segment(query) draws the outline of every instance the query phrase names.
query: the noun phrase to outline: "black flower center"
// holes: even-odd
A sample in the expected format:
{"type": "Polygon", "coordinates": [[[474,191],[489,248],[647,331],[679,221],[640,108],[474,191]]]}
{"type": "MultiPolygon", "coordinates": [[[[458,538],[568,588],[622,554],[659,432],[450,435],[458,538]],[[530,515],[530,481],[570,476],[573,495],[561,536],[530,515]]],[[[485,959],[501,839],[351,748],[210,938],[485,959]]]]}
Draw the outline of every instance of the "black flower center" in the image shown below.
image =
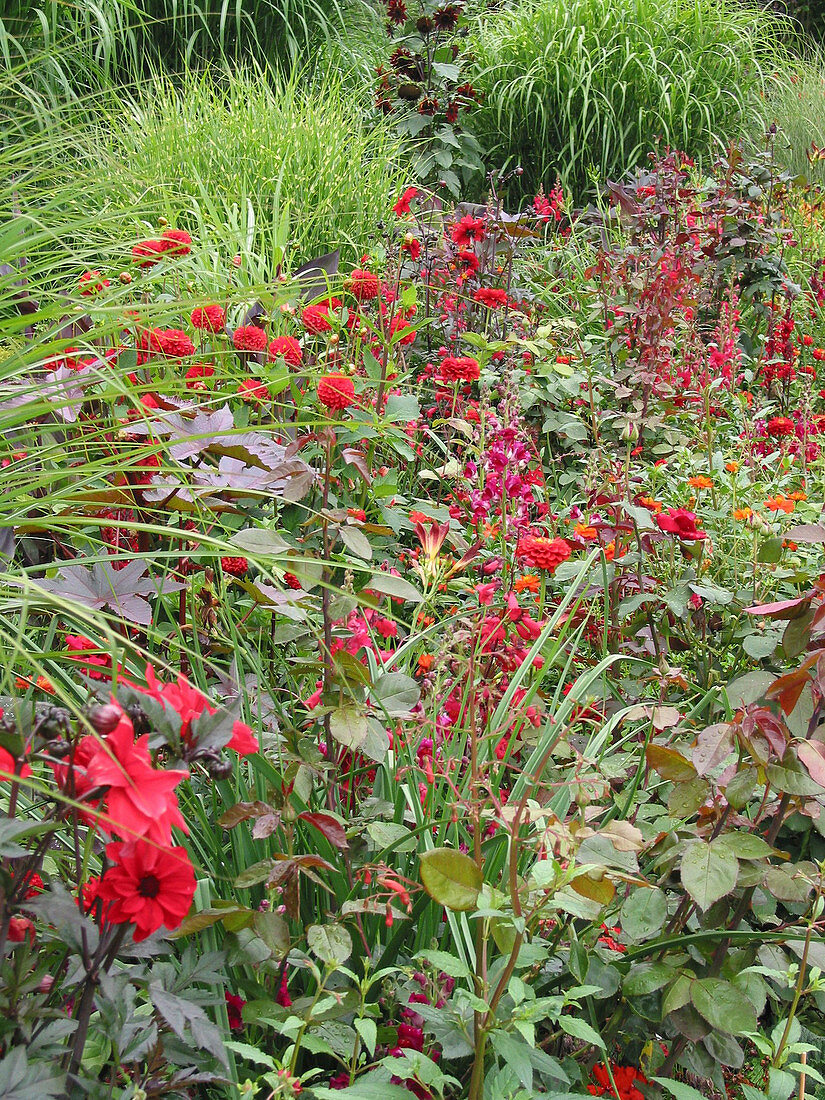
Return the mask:
{"type": "Polygon", "coordinates": [[[158,878],[153,874],[144,874],[140,880],[138,886],[138,894],[143,897],[148,898],[155,898],[158,894],[160,890],[160,884],[158,878]]]}

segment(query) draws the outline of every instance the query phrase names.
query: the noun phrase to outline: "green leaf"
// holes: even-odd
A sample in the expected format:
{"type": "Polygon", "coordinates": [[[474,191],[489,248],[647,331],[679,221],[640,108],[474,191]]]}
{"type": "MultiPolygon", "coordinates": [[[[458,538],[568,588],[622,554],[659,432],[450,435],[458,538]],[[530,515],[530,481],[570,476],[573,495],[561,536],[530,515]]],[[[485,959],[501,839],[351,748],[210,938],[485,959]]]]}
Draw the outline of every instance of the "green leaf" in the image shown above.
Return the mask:
{"type": "Polygon", "coordinates": [[[386,401],[385,419],[390,422],[410,422],[418,420],[420,416],[420,407],[417,397],[413,394],[390,394],[386,401]]]}
{"type": "Polygon", "coordinates": [[[621,912],[621,926],[624,934],[633,941],[642,941],[652,938],[663,926],[667,916],[667,897],[659,888],[638,888],[632,892],[622,905],[621,912]]]}
{"type": "Polygon", "coordinates": [[[758,1026],[755,1008],[737,987],[726,981],[715,978],[696,979],[691,986],[691,1002],[701,1016],[717,1030],[732,1035],[746,1035],[755,1032],[758,1026]]]}
{"type": "Polygon", "coordinates": [[[368,725],[366,716],[353,707],[338,707],[330,713],[330,733],[338,742],[353,751],[357,750],[362,746],[368,735],[368,725]]]}
{"type": "Polygon", "coordinates": [[[275,953],[284,954],[289,950],[290,942],[289,928],[284,918],[275,912],[268,911],[255,913],[253,925],[256,932],[268,947],[275,953]]]}
{"type": "Polygon", "coordinates": [[[760,859],[771,855],[774,849],[762,838],[752,833],[735,832],[719,836],[714,843],[716,847],[725,849],[739,859],[750,860],[760,859]]]}
{"type": "Polygon", "coordinates": [[[438,950],[426,950],[419,953],[416,958],[423,960],[449,976],[455,978],[471,978],[471,972],[468,966],[461,960],[449,952],[438,950]]]}
{"type": "Polygon", "coordinates": [[[652,1080],[660,1085],[674,1097],[674,1100],[705,1100],[704,1096],[696,1089],[686,1083],[666,1078],[657,1077],[652,1080]]]}
{"type": "Polygon", "coordinates": [[[235,880],[234,885],[239,888],[247,888],[265,881],[269,876],[273,867],[273,862],[270,858],[258,862],[247,868],[238,875],[235,880]]]}
{"type": "Polygon", "coordinates": [[[422,884],[429,895],[437,902],[452,910],[459,911],[468,911],[476,906],[479,893],[483,884],[482,873],[470,857],[454,849],[441,847],[433,849],[420,855],[420,869],[422,884]]]}
{"type": "Polygon", "coordinates": [[[577,1038],[601,1049],[605,1049],[605,1045],[601,1037],[589,1024],[577,1017],[567,1016],[561,1016],[558,1021],[559,1025],[564,1032],[572,1037],[577,1038]]]}
{"type": "Polygon", "coordinates": [[[644,996],[665,986],[673,977],[673,969],[661,962],[643,962],[632,966],[622,984],[623,992],[628,996],[644,996]]]}
{"type": "Polygon", "coordinates": [[[373,554],[372,547],[368,539],[362,530],[355,526],[346,525],[338,529],[342,540],[347,548],[354,554],[359,557],[366,560],[370,560],[373,554]]]}
{"type": "Polygon", "coordinates": [[[401,672],[389,672],[379,677],[375,682],[371,691],[372,698],[392,717],[408,716],[420,699],[420,687],[413,678],[401,672]]]}
{"type": "Polygon", "coordinates": [[[232,1040],[225,1041],[225,1047],[246,1060],[266,1066],[269,1070],[276,1070],[277,1066],[273,1058],[257,1047],[250,1044],[232,1040]]]}
{"type": "Polygon", "coordinates": [[[377,1041],[377,1026],[374,1020],[368,1017],[355,1018],[353,1022],[356,1030],[360,1036],[370,1056],[374,1058],[377,1041]]]}
{"type": "Polygon", "coordinates": [[[406,601],[418,603],[423,600],[423,594],[409,582],[401,578],[383,572],[374,574],[366,586],[368,590],[406,601]]]}
{"type": "Polygon", "coordinates": [[[724,847],[718,847],[716,840],[709,843],[702,840],[690,841],[681,860],[681,877],[683,885],[691,897],[702,910],[706,910],[716,901],[730,893],[735,888],[738,871],[738,862],[735,856],[724,847]]]}
{"type": "Polygon", "coordinates": [[[325,964],[342,964],[347,960],[352,952],[352,940],[346,929],[341,924],[326,924],[324,925],[311,925],[307,930],[307,943],[311,952],[325,964]]]}

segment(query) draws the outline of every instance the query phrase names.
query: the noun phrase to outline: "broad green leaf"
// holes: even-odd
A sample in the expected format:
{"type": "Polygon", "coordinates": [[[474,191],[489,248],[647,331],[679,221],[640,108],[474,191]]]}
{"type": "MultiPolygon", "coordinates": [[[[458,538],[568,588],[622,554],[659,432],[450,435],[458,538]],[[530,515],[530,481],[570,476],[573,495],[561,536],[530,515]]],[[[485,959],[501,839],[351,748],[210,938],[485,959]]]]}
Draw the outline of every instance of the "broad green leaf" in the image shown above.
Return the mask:
{"type": "Polygon", "coordinates": [[[558,1021],[560,1028],[567,1034],[588,1043],[601,1049],[605,1049],[605,1044],[601,1037],[589,1024],[577,1017],[569,1016],[561,1016],[558,1021]]]}
{"type": "Polygon", "coordinates": [[[454,849],[441,847],[433,849],[422,854],[420,858],[420,869],[422,884],[429,895],[440,904],[454,911],[465,911],[473,909],[476,905],[483,882],[482,873],[470,857],[454,849]]]}
{"type": "Polygon", "coordinates": [[[667,1078],[656,1077],[652,1079],[660,1085],[674,1097],[674,1100],[705,1100],[703,1094],[693,1087],[685,1083],[667,1078]]]}
{"type": "Polygon", "coordinates": [[[642,941],[652,938],[663,926],[667,916],[667,897],[659,888],[637,888],[628,897],[621,907],[621,925],[624,935],[634,941],[642,941]]]}
{"type": "Polygon", "coordinates": [[[628,996],[644,996],[657,990],[668,984],[673,977],[673,969],[661,962],[650,961],[633,965],[622,983],[623,992],[628,996]]]}
{"type": "Polygon", "coordinates": [[[342,964],[348,959],[352,951],[352,943],[350,935],[342,925],[329,923],[324,925],[311,925],[307,931],[307,943],[310,951],[323,962],[327,964],[342,964]]]}
{"type": "Polygon", "coordinates": [[[681,877],[683,885],[691,897],[702,910],[706,910],[716,901],[730,893],[735,887],[739,868],[737,859],[727,848],[717,846],[716,840],[709,843],[703,840],[690,841],[681,859],[681,877]]]}
{"type": "Polygon", "coordinates": [[[408,715],[420,700],[420,687],[412,677],[400,672],[388,672],[378,678],[371,689],[371,695],[389,715],[394,717],[408,715]]]}
{"type": "Polygon", "coordinates": [[[691,1002],[701,1016],[717,1030],[732,1035],[745,1035],[756,1031],[758,1024],[756,1012],[750,1001],[732,983],[716,978],[696,979],[691,986],[691,1002]]]}
{"type": "Polygon", "coordinates": [[[353,751],[358,750],[363,744],[367,737],[368,731],[367,717],[353,707],[339,707],[330,713],[330,732],[336,741],[353,751]]]}

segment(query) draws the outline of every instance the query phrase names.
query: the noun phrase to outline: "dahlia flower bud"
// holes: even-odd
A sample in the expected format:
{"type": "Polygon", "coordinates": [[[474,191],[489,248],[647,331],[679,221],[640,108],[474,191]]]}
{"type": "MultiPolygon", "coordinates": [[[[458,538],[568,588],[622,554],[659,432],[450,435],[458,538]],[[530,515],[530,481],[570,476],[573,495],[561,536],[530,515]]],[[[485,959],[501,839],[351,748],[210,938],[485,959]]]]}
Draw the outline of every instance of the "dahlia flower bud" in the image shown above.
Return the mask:
{"type": "Polygon", "coordinates": [[[87,714],[89,723],[96,733],[102,736],[112,732],[118,725],[123,713],[120,707],[112,702],[107,704],[95,705],[90,708],[87,714]]]}

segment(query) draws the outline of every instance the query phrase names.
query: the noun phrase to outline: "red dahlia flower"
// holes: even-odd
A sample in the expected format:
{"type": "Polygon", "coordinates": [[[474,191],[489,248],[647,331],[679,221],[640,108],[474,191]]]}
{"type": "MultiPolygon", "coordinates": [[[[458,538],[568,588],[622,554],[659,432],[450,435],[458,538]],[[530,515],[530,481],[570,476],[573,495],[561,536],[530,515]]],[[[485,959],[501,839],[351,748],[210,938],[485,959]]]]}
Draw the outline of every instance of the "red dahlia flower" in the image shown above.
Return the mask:
{"type": "Polygon", "coordinates": [[[183,230],[177,229],[167,229],[162,234],[161,241],[164,245],[164,250],[168,252],[172,255],[183,255],[188,254],[191,250],[192,239],[189,233],[183,230]]]}
{"type": "Polygon", "coordinates": [[[519,540],[516,553],[518,558],[526,560],[533,567],[554,573],[560,564],[571,556],[571,549],[566,540],[559,538],[552,539],[542,536],[528,535],[519,540]]]}
{"type": "Polygon", "coordinates": [[[147,240],[134,245],[131,251],[133,260],[138,263],[140,267],[144,268],[152,266],[160,261],[167,250],[166,243],[161,240],[147,240]]]}
{"type": "Polygon", "coordinates": [[[402,194],[393,207],[394,213],[399,217],[410,212],[410,202],[418,195],[418,191],[416,187],[408,187],[402,194]]]}
{"type": "MultiPolygon", "coordinates": [[[[146,675],[148,689],[138,689],[177,713],[181,720],[181,736],[185,741],[192,736],[191,722],[203,713],[214,714],[215,710],[204,695],[199,691],[183,676],[179,675],[176,683],[162,684],[157,678],[152,666],[147,666],[146,675]]],[[[232,736],[226,747],[244,755],[258,751],[258,744],[250,727],[237,720],[233,725],[232,736]]]]}
{"type": "Polygon", "coordinates": [[[320,403],[330,410],[342,410],[353,404],[355,400],[354,385],[352,379],[342,375],[333,374],[322,377],[319,381],[317,387],[317,393],[320,403]]]}
{"type": "Polygon", "coordinates": [[[379,296],[381,286],[379,278],[375,274],[362,269],[354,269],[345,284],[347,288],[359,302],[372,300],[379,296]]]}
{"type": "Polygon", "coordinates": [[[267,345],[266,333],[260,327],[252,325],[238,327],[233,334],[233,345],[237,351],[256,353],[263,351],[267,345]]]}
{"type": "Polygon", "coordinates": [[[767,435],[775,437],[780,437],[793,435],[795,430],[795,426],[792,418],[781,416],[771,418],[766,425],[767,435]]]}
{"type": "Polygon", "coordinates": [[[442,361],[440,367],[441,377],[448,382],[471,382],[479,378],[480,370],[477,360],[471,357],[445,357],[442,361]]]}
{"type": "Polygon", "coordinates": [[[477,289],[473,296],[473,300],[491,309],[494,309],[507,304],[507,294],[505,290],[496,288],[487,288],[484,287],[477,289]]]}
{"type": "Polygon", "coordinates": [[[473,242],[482,240],[485,235],[485,224],[483,219],[466,215],[450,227],[450,239],[462,249],[471,247],[473,242]]]}
{"type": "Polygon", "coordinates": [[[181,358],[193,354],[195,350],[192,340],[184,331],[175,329],[156,329],[151,332],[152,343],[157,345],[161,353],[168,358],[181,358]]]}
{"type": "Polygon", "coordinates": [[[706,533],[698,527],[697,516],[693,513],[683,508],[676,508],[662,512],[655,517],[657,523],[661,530],[675,535],[683,541],[695,541],[707,539],[706,533]]]}
{"type": "Polygon", "coordinates": [[[244,577],[248,571],[248,560],[244,557],[227,557],[220,558],[223,572],[236,577],[244,577]]]}
{"type": "Polygon", "coordinates": [[[98,293],[104,288],[110,286],[110,280],[101,278],[100,270],[86,271],[79,279],[79,291],[82,296],[89,296],[98,293]]]}
{"type": "Polygon", "coordinates": [[[190,319],[193,327],[215,333],[223,330],[225,326],[225,312],[219,304],[210,304],[205,306],[196,308],[192,311],[190,319]]]}
{"type": "MultiPolygon", "coordinates": [[[[188,833],[187,827],[179,809],[174,789],[181,780],[188,778],[188,772],[153,768],[149,752],[147,734],[135,740],[132,721],[123,713],[116,728],[101,741],[90,736],[89,759],[85,770],[89,788],[106,787],[105,805],[106,813],[101,823],[105,829],[130,838],[144,836],[159,844],[168,844],[171,840],[171,829],[173,825],[188,833]]],[[[81,746],[88,740],[83,737],[81,746]]]]}
{"type": "Polygon", "coordinates": [[[269,400],[271,395],[267,387],[261,382],[255,379],[245,379],[239,383],[237,391],[244,400],[263,402],[269,400]]]}
{"type": "Polygon", "coordinates": [[[298,340],[291,336],[280,336],[270,342],[268,350],[269,361],[274,361],[281,356],[289,366],[300,367],[303,360],[303,350],[298,340]]]}
{"type": "Polygon", "coordinates": [[[303,310],[301,318],[305,329],[310,333],[318,335],[331,331],[332,327],[328,315],[331,310],[340,308],[342,304],[340,300],[333,297],[315,305],[308,306],[303,310]]]}
{"type": "Polygon", "coordinates": [[[214,375],[214,367],[203,363],[195,363],[185,372],[185,383],[186,387],[192,389],[200,388],[205,389],[204,380],[214,375]]]}
{"type": "Polygon", "coordinates": [[[170,930],[177,928],[188,913],[194,896],[196,884],[194,872],[186,850],[180,846],[162,847],[140,840],[129,843],[118,842],[107,845],[106,854],[113,864],[103,875],[98,888],[98,897],[109,904],[105,911],[106,921],[118,924],[128,923],[134,925],[134,941],[140,942],[163,926],[170,930]]]}

